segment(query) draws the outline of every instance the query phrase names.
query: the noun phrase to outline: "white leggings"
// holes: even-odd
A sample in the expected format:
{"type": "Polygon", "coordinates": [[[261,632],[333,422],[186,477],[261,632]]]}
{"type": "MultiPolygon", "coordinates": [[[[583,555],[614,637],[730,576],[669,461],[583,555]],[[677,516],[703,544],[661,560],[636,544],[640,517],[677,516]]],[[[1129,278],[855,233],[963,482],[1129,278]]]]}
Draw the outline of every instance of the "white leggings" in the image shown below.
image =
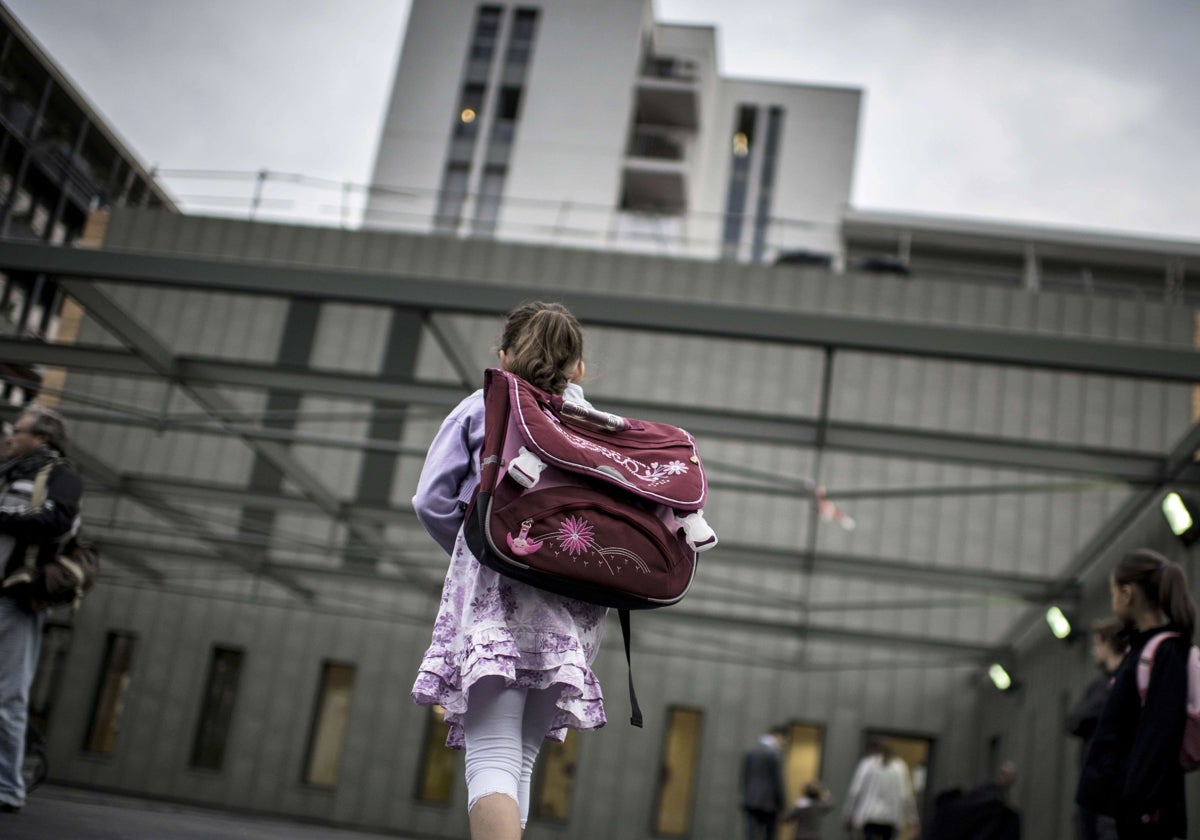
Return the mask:
{"type": "Polygon", "coordinates": [[[503,677],[485,677],[470,687],[467,710],[462,719],[465,744],[465,772],[468,790],[468,813],[482,797],[495,793],[506,794],[518,803],[522,828],[527,823],[530,804],[530,781],[535,760],[557,712],[557,700],[561,692],[559,687],[544,689],[506,688],[503,677]]]}

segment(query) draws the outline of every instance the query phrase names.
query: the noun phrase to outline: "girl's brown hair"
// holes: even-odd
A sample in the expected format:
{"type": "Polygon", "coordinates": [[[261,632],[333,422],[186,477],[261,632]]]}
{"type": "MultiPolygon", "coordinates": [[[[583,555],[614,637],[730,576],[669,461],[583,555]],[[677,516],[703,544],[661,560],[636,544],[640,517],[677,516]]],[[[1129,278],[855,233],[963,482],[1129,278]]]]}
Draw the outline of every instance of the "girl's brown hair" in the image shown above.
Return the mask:
{"type": "Polygon", "coordinates": [[[1193,636],[1196,622],[1196,605],[1190,593],[1187,578],[1180,565],[1149,549],[1138,549],[1124,556],[1113,572],[1113,581],[1119,585],[1137,585],[1149,603],[1163,611],[1171,623],[1179,627],[1184,637],[1190,640],[1193,636]]]}
{"type": "Polygon", "coordinates": [[[501,338],[499,349],[505,353],[507,369],[539,388],[555,394],[562,394],[583,357],[583,340],[582,329],[577,319],[561,304],[536,301],[522,304],[509,313],[501,338]]]}

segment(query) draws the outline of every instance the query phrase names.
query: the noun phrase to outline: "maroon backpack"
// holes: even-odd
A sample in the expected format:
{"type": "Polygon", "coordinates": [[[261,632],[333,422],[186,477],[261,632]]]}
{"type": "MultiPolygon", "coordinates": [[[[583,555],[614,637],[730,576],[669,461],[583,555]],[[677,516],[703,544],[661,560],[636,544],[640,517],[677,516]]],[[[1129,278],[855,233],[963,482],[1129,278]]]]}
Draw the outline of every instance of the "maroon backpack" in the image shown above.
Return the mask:
{"type": "MultiPolygon", "coordinates": [[[[702,518],[708,486],[694,440],[688,432],[668,424],[622,418],[548,393],[505,371],[489,368],[484,377],[485,420],[480,484],[466,512],[465,537],[477,560],[497,572],[554,593],[619,610],[629,657],[628,611],[674,605],[686,595],[696,572],[698,553],[716,545],[716,537],[702,518]]],[[[635,725],[641,725],[630,678],[635,725]]]]}

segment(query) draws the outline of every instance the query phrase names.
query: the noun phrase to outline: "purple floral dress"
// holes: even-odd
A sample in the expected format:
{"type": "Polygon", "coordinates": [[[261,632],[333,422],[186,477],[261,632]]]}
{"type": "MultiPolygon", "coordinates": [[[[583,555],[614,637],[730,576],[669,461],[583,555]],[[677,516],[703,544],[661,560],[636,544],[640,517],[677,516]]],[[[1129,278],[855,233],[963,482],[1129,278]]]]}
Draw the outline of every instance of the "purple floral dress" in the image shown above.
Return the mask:
{"type": "MultiPolygon", "coordinates": [[[[467,708],[471,686],[485,676],[502,676],[509,685],[533,689],[559,688],[558,713],[546,737],[561,742],[568,728],[595,729],[607,723],[600,684],[590,667],[603,637],[607,609],[542,591],[481,566],[467,546],[462,529],[465,507],[479,481],[478,457],[483,438],[484,404],[482,391],[477,391],[458,405],[444,421],[427,454],[413,502],[419,520],[434,539],[451,555],[431,644],[423,657],[411,695],[419,705],[442,705],[450,728],[446,746],[462,749],[464,743],[461,719],[467,708]]],[[[572,383],[565,394],[572,400],[583,401],[582,389],[572,383]]]]}

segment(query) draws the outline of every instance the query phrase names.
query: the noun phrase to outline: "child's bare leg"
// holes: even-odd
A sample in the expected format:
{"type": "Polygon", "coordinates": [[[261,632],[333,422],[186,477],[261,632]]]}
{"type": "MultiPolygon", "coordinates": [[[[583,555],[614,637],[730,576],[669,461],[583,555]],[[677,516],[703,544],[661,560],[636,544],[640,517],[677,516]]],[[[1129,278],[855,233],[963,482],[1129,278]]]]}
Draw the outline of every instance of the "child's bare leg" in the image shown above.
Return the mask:
{"type": "Polygon", "coordinates": [[[517,802],[508,795],[501,793],[494,793],[480,798],[469,813],[471,840],[520,840],[522,834],[519,811],[517,802]]]}

